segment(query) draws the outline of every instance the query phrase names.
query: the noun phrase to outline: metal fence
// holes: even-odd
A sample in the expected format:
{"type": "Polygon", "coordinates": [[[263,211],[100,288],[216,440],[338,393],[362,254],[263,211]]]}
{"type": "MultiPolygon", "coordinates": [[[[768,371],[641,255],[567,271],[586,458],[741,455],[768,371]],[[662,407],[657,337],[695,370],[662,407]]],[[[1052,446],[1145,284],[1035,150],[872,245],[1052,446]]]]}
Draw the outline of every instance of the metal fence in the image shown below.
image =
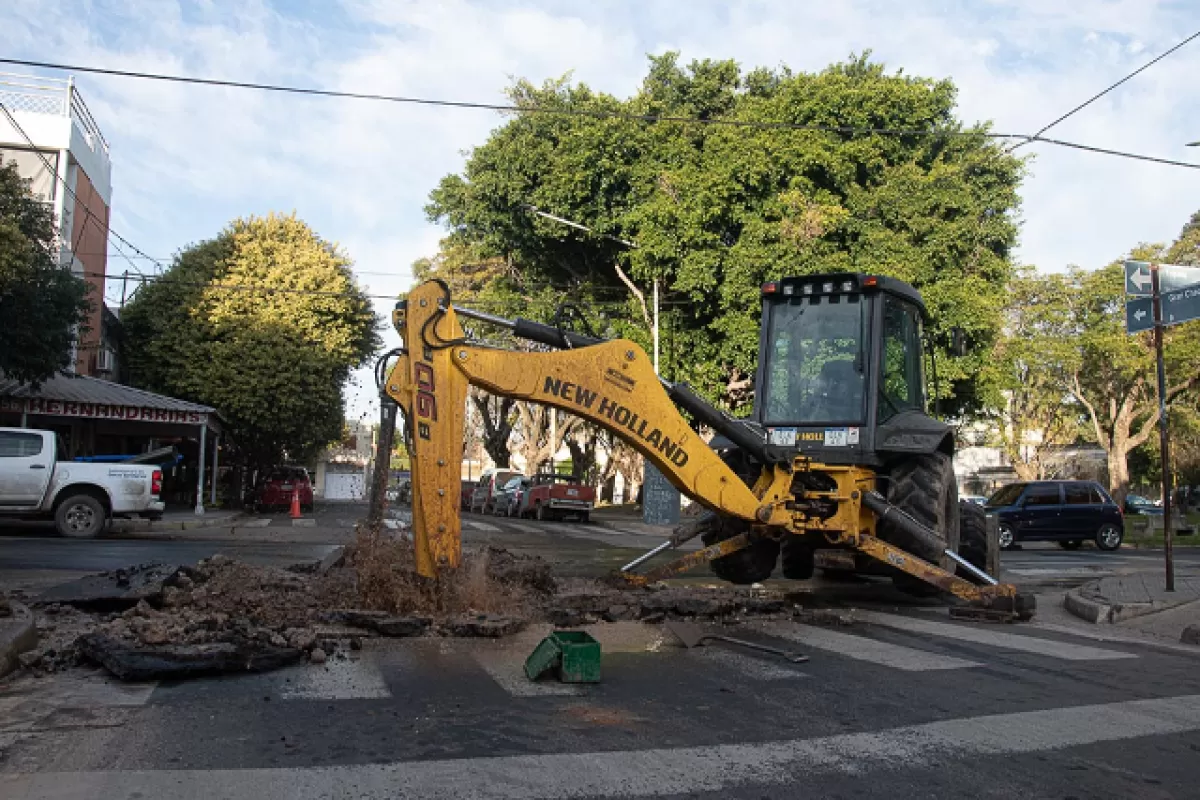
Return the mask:
{"type": "Polygon", "coordinates": [[[82,97],[75,87],[72,79],[61,79],[0,72],[0,102],[12,112],[27,112],[67,117],[71,118],[84,134],[92,148],[102,148],[105,154],[109,154],[109,146],[82,97]]]}

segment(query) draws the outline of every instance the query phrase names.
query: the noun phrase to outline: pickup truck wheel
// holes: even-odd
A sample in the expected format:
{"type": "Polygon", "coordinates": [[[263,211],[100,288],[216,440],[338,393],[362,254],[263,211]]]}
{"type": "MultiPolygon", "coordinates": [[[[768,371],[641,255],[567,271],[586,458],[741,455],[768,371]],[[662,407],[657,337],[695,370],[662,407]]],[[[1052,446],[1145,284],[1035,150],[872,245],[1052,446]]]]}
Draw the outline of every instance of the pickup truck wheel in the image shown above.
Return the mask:
{"type": "Polygon", "coordinates": [[[55,514],[56,528],[60,535],[71,538],[95,538],[104,530],[107,520],[106,510],[100,500],[90,494],[82,494],[69,497],[58,505],[55,514]]]}
{"type": "Polygon", "coordinates": [[[579,521],[584,524],[590,523],[590,512],[584,512],[580,514],[579,521]]]}

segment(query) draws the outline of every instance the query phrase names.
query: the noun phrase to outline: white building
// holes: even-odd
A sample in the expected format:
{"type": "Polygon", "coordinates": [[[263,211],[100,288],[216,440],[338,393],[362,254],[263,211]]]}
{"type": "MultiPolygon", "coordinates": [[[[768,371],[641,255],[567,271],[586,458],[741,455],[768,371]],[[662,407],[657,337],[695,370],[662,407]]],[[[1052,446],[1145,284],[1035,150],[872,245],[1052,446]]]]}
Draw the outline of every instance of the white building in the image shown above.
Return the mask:
{"type": "Polygon", "coordinates": [[[112,190],[109,146],[72,80],[0,73],[0,160],[16,163],[21,176],[31,181],[32,191],[53,208],[59,234],[57,245],[61,261],[90,283],[93,308],[87,329],[77,342],[74,369],[77,374],[112,379],[115,351],[102,345],[104,288],[107,274],[107,249],[112,190]]]}

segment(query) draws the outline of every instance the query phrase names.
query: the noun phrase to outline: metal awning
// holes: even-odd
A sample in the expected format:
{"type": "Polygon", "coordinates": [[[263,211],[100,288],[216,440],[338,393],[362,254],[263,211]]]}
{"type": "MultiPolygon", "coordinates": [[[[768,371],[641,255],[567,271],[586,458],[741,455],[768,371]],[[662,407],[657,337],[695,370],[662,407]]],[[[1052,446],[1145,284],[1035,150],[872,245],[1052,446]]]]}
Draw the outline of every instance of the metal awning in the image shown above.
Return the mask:
{"type": "Polygon", "coordinates": [[[219,430],[218,415],[213,407],[182,400],[92,377],[73,375],[55,375],[37,388],[0,376],[0,412],[94,420],[105,420],[197,426],[206,425],[219,430]]]}

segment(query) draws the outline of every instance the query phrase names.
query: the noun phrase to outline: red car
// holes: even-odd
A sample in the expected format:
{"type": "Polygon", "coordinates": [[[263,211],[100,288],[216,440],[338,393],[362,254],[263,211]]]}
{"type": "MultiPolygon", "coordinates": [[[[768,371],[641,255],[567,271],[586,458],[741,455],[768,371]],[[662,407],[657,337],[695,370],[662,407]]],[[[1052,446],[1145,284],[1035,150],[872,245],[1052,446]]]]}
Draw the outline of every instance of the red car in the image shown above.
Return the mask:
{"type": "Polygon", "coordinates": [[[540,520],[560,519],[566,516],[574,516],[583,522],[588,522],[595,499],[595,490],[591,487],[575,482],[571,476],[543,473],[532,477],[530,486],[522,494],[518,508],[517,517],[533,516],[540,520]]]}
{"type": "Polygon", "coordinates": [[[313,488],[307,470],[302,467],[275,467],[259,483],[254,492],[254,511],[287,509],[291,507],[293,491],[298,493],[302,512],[312,512],[314,500],[313,488]]]}
{"type": "Polygon", "coordinates": [[[460,486],[460,502],[461,510],[466,511],[470,510],[472,496],[478,484],[474,481],[461,481],[460,486]]]}

